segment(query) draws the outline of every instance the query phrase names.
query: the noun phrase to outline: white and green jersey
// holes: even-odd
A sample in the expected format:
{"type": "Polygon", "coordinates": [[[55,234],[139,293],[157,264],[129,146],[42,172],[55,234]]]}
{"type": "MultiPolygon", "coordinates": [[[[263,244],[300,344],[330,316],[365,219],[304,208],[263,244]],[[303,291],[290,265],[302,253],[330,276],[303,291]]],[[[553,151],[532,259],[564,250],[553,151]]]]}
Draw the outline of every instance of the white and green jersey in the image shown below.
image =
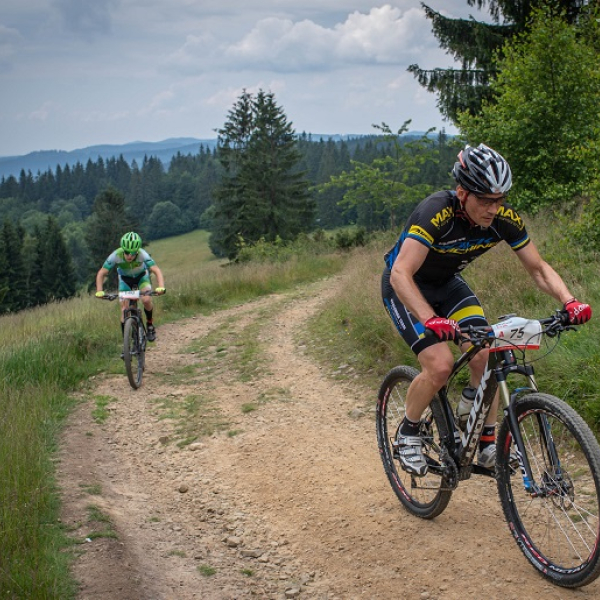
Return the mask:
{"type": "Polygon", "coordinates": [[[135,259],[130,262],[125,259],[123,249],[120,248],[111,253],[102,266],[109,271],[116,267],[119,277],[137,278],[149,273],[149,269],[156,264],[146,250],[140,249],[135,259]]]}

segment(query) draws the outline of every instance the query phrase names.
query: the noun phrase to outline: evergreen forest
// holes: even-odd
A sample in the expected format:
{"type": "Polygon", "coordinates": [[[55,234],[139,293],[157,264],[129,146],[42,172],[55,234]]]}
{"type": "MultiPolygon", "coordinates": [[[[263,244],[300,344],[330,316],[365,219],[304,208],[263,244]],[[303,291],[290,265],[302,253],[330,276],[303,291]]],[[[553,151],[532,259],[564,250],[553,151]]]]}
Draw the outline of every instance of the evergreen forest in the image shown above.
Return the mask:
{"type": "MultiPolygon", "coordinates": [[[[199,229],[213,230],[215,199],[223,195],[223,184],[227,171],[223,165],[225,152],[222,146],[212,151],[201,146],[196,155],[175,155],[168,166],[152,156],[146,157],[141,165],[128,163],[122,156],[62,166],[37,174],[22,170],[19,177],[9,176],[0,180],[0,221],[3,225],[0,238],[0,312],[12,312],[49,301],[65,298],[87,289],[96,272],[110,252],[118,246],[121,234],[129,230],[139,231],[145,243],[199,229]]],[[[315,206],[299,229],[308,232],[358,225],[368,230],[380,229],[390,220],[385,211],[341,204],[347,185],[322,187],[334,177],[351,170],[353,163],[371,164],[386,160],[396,152],[398,143],[404,146],[423,136],[446,149],[446,159],[443,168],[435,159],[426,160],[422,168],[411,177],[413,183],[426,183],[433,187],[450,185],[449,173],[456,153],[443,133],[436,135],[411,134],[405,131],[401,137],[380,134],[339,141],[320,139],[314,140],[308,134],[294,135],[293,144],[297,156],[292,168],[306,183],[307,202],[315,206]]],[[[235,253],[220,254],[234,259],[235,253]]]]}

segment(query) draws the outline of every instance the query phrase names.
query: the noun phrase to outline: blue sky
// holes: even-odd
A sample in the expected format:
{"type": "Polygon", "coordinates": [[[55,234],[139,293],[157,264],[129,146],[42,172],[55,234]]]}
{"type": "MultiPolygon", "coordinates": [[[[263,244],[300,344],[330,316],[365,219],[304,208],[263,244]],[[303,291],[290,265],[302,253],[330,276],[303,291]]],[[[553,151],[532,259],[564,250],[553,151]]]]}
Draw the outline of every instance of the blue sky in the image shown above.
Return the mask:
{"type": "MultiPolygon", "coordinates": [[[[405,120],[412,119],[411,129],[443,128],[454,134],[455,128],[443,120],[436,107],[436,97],[424,90],[406,70],[412,62],[426,68],[453,66],[452,58],[440,49],[418,0],[382,2],[351,0],[88,0],[0,0],[0,156],[19,155],[38,150],[71,150],[97,144],[119,144],[137,141],[157,141],[173,137],[214,138],[243,89],[272,91],[297,132],[330,134],[373,133],[373,124],[385,122],[397,130],[405,120]]],[[[427,5],[452,17],[485,17],[464,0],[430,0],[427,5]]]]}

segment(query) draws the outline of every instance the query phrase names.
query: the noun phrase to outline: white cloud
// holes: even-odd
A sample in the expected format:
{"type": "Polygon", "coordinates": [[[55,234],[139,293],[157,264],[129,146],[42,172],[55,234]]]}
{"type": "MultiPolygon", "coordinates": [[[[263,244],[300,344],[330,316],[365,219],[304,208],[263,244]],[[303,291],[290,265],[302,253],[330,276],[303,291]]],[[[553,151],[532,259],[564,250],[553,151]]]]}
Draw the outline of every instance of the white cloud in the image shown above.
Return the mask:
{"type": "Polygon", "coordinates": [[[230,70],[252,69],[257,71],[296,72],[314,70],[328,71],[355,65],[407,65],[423,53],[424,47],[437,48],[435,41],[431,39],[430,26],[421,9],[414,8],[404,11],[389,5],[373,8],[367,13],[354,12],[343,22],[328,28],[309,20],[296,21],[274,17],[259,20],[252,29],[237,42],[218,44],[214,35],[203,33],[188,37],[184,45],[167,60],[168,67],[178,67],[190,72],[202,72],[211,62],[230,70]]]}
{"type": "Polygon", "coordinates": [[[54,110],[52,103],[47,102],[37,109],[28,114],[28,119],[34,121],[46,121],[54,110]]]}

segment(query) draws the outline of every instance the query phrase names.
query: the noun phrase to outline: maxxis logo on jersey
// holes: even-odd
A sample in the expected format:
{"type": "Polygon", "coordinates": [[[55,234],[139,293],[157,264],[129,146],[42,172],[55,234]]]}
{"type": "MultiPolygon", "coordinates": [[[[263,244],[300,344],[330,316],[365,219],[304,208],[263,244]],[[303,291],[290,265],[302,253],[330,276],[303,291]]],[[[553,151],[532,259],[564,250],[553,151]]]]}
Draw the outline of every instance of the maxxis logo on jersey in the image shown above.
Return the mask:
{"type": "Polygon", "coordinates": [[[516,226],[518,230],[522,230],[525,226],[523,220],[513,208],[505,206],[500,206],[497,213],[497,217],[501,220],[507,221],[511,223],[516,226]]]}
{"type": "Polygon", "coordinates": [[[446,223],[454,217],[454,210],[450,207],[446,207],[435,215],[431,220],[432,225],[439,229],[446,223]]]}

